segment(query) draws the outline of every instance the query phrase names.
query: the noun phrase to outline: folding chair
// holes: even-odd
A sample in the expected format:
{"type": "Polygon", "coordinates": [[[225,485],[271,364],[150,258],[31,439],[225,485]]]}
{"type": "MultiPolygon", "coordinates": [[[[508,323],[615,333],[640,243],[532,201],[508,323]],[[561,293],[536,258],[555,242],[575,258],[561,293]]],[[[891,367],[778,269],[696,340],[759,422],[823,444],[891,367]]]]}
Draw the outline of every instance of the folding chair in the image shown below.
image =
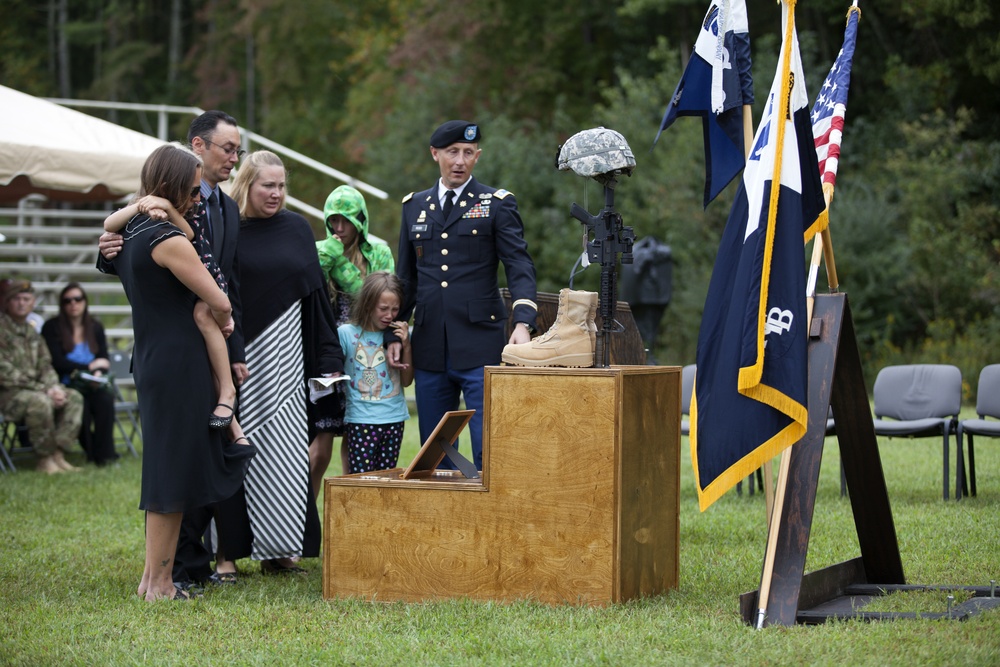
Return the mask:
{"type": "Polygon", "coordinates": [[[133,437],[137,437],[141,441],[141,431],[139,423],[139,407],[137,401],[126,400],[120,386],[127,386],[134,387],[131,365],[131,356],[115,351],[109,354],[110,370],[115,378],[113,385],[115,397],[115,424],[118,429],[127,448],[135,458],[139,456],[133,442],[133,437]],[[126,430],[125,425],[120,415],[127,419],[132,428],[130,433],[126,430]]]}
{"type": "Polygon", "coordinates": [[[22,423],[11,421],[0,415],[0,421],[2,421],[2,432],[0,432],[0,463],[4,466],[9,467],[11,472],[17,472],[16,466],[13,461],[13,457],[24,454],[29,454],[34,451],[27,434],[27,427],[22,423]]]}
{"type": "Polygon", "coordinates": [[[2,442],[0,442],[0,471],[5,472],[16,472],[16,468],[7,451],[6,441],[7,437],[8,424],[1,412],[0,414],[0,434],[2,434],[2,442]]]}
{"type": "MultiPolygon", "coordinates": [[[[875,419],[874,428],[876,434],[890,437],[926,437],[941,434],[943,439],[943,499],[949,499],[949,441],[951,433],[957,430],[958,416],[961,409],[962,382],[960,369],[952,365],[918,364],[885,367],[878,373],[873,390],[875,419]]],[[[960,491],[956,489],[956,496],[960,498],[960,491]]]]}
{"type": "Polygon", "coordinates": [[[964,468],[962,459],[963,443],[963,435],[968,435],[969,474],[970,496],[977,496],[973,434],[996,438],[1000,437],[1000,421],[987,421],[987,417],[1000,420],[1000,364],[992,364],[982,369],[978,382],[976,411],[979,419],[967,419],[959,422],[957,428],[957,436],[959,456],[959,463],[956,481],[956,497],[960,498],[965,487],[964,468]]]}

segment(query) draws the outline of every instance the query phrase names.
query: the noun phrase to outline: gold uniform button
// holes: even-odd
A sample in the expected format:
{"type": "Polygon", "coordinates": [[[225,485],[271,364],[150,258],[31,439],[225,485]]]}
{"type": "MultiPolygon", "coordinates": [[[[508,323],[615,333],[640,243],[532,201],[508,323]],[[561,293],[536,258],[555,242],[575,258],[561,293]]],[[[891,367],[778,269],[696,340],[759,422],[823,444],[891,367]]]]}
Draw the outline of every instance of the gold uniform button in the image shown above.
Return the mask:
{"type": "Polygon", "coordinates": [[[442,255],[448,255],[448,249],[442,249],[442,255]]]}
{"type": "Polygon", "coordinates": [[[416,234],[415,236],[417,239],[421,238],[421,235],[420,234],[416,234]]]}
{"type": "Polygon", "coordinates": [[[442,265],[441,270],[446,272],[447,270],[448,272],[448,265],[442,265]]]}
{"type": "Polygon", "coordinates": [[[471,231],[473,235],[477,235],[478,234],[478,230],[475,229],[471,231]]]}
{"type": "Polygon", "coordinates": [[[447,281],[442,281],[441,283],[441,287],[443,288],[447,288],[448,286],[448,285],[447,281]]]}
{"type": "Polygon", "coordinates": [[[495,321],[496,320],[496,316],[495,315],[491,315],[491,321],[495,321]]]}
{"type": "Polygon", "coordinates": [[[443,239],[447,239],[448,238],[448,234],[447,232],[443,232],[441,235],[442,240],[443,239]]]}

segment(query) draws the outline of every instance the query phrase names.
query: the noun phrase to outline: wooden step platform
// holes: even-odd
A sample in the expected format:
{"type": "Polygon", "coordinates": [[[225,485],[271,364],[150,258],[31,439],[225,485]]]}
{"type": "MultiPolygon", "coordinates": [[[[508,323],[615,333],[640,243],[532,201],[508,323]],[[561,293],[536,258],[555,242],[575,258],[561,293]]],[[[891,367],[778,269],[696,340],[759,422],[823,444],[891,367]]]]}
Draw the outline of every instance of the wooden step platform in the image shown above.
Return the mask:
{"type": "Polygon", "coordinates": [[[325,598],[360,597],[374,601],[413,601],[459,597],[486,600],[533,599],[548,603],[603,605],[662,593],[679,583],[680,367],[622,366],[586,369],[486,367],[483,466],[480,480],[469,480],[451,471],[420,479],[399,479],[403,469],[329,478],[324,481],[323,593],[325,598]]]}

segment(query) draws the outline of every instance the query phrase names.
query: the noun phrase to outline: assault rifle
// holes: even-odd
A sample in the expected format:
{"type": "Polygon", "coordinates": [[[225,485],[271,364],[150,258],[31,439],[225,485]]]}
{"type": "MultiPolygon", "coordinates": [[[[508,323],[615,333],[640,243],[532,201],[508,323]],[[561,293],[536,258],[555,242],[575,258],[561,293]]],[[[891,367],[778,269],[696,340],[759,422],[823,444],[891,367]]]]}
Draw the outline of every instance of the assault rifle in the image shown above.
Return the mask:
{"type": "Polygon", "coordinates": [[[600,263],[601,269],[599,300],[599,311],[603,324],[598,334],[598,342],[595,364],[600,367],[608,367],[610,363],[610,333],[624,331],[624,326],[615,319],[617,300],[617,262],[619,254],[623,264],[631,264],[633,260],[632,251],[635,236],[632,228],[623,225],[622,216],[614,210],[614,190],[618,180],[613,176],[603,178],[605,205],[598,215],[592,215],[584,208],[573,202],[570,214],[586,226],[588,259],[590,263],[600,263]]]}

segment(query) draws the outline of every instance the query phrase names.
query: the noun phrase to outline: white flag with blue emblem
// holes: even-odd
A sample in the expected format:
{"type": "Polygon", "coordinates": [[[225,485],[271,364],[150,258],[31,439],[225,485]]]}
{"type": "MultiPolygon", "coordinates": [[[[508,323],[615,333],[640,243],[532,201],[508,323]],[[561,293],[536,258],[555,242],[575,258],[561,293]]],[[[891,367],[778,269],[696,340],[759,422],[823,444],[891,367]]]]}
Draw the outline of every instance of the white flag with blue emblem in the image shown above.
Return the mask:
{"type": "Polygon", "coordinates": [[[702,116],[706,166],[705,206],[725,188],[744,166],[744,142],[742,107],[754,103],[751,69],[749,31],[745,2],[741,0],[712,0],[701,26],[693,53],[665,111],[654,145],[662,133],[680,116],[702,116]]]}

